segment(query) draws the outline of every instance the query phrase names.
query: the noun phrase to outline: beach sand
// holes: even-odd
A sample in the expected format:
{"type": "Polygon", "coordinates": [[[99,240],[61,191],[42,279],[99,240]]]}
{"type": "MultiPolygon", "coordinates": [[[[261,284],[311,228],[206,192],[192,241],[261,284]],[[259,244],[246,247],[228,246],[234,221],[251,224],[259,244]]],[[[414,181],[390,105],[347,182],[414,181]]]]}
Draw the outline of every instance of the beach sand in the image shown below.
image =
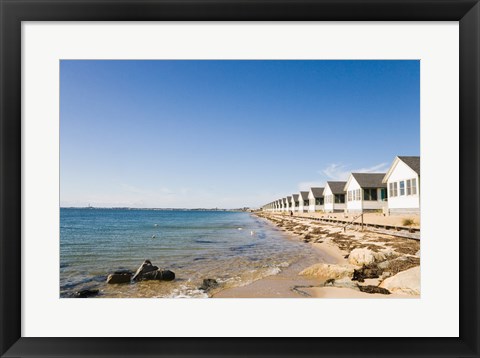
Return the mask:
{"type": "Polygon", "coordinates": [[[278,274],[258,280],[246,286],[230,288],[215,293],[212,297],[219,298],[418,298],[420,294],[409,292],[408,287],[404,289],[395,289],[390,294],[368,293],[359,291],[358,286],[379,286],[384,279],[414,267],[420,266],[419,252],[420,244],[417,240],[402,238],[370,231],[347,230],[345,234],[342,228],[333,224],[327,224],[295,216],[291,217],[279,214],[259,213],[257,215],[280,228],[298,240],[303,240],[306,245],[311,245],[313,255],[301,259],[278,274]],[[326,283],[329,277],[320,275],[299,275],[300,272],[316,263],[330,264],[335,266],[347,267],[361,269],[361,266],[353,266],[348,258],[353,249],[365,249],[375,253],[386,254],[383,260],[383,264],[389,264],[388,270],[393,272],[384,272],[385,277],[373,278],[366,278],[364,282],[352,281],[349,277],[326,283]]]}

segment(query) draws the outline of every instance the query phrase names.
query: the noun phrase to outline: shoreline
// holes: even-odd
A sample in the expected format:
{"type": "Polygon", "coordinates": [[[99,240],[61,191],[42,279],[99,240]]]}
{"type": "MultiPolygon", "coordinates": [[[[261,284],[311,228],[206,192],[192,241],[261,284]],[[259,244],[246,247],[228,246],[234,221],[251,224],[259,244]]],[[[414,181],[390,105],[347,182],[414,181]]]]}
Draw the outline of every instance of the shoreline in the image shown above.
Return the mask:
{"type": "Polygon", "coordinates": [[[312,248],[312,256],[316,258],[316,264],[311,264],[312,258],[305,260],[301,259],[276,275],[268,276],[244,286],[227,288],[213,294],[211,298],[272,298],[276,297],[293,298],[420,298],[419,268],[420,262],[420,243],[414,240],[396,237],[366,230],[362,232],[355,230],[350,230],[345,233],[337,226],[297,217],[263,212],[251,214],[266,221],[283,231],[295,240],[301,240],[312,248]],[[352,280],[353,276],[362,275],[359,280],[352,280]]]}

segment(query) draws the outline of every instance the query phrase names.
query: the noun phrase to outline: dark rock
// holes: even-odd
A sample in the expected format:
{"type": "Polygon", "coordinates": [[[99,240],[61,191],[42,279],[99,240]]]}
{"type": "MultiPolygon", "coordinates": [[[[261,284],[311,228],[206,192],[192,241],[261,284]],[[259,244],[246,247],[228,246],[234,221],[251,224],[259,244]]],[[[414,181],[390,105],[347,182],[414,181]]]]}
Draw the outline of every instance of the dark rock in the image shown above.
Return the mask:
{"type": "Polygon", "coordinates": [[[364,282],[365,279],[375,278],[379,278],[383,271],[383,270],[374,265],[368,266],[364,265],[361,269],[357,270],[354,270],[353,276],[351,280],[353,281],[364,282]]]}
{"type": "Polygon", "coordinates": [[[141,275],[139,279],[138,278],[139,281],[148,280],[150,280],[171,281],[175,279],[175,273],[169,270],[158,270],[154,271],[151,271],[141,275]]]}
{"type": "Polygon", "coordinates": [[[74,294],[74,297],[79,298],[87,298],[96,296],[99,294],[99,290],[97,289],[86,289],[79,291],[74,294]]]}
{"type": "Polygon", "coordinates": [[[362,292],[368,293],[371,294],[392,294],[386,289],[381,287],[370,285],[364,286],[358,285],[359,290],[362,292]]]}
{"type": "Polygon", "coordinates": [[[157,271],[158,269],[158,267],[153,265],[152,264],[150,260],[145,260],[142,264],[137,270],[134,276],[133,277],[133,281],[137,281],[142,279],[142,275],[143,276],[148,273],[153,271],[157,271]]]}
{"type": "Polygon", "coordinates": [[[131,270],[125,269],[121,269],[113,272],[115,273],[113,274],[128,274],[133,275],[133,272],[131,270]]]}
{"type": "Polygon", "coordinates": [[[110,274],[107,278],[107,284],[116,284],[129,283],[131,282],[132,274],[131,272],[125,272],[121,273],[115,272],[114,274],[110,274]]]}
{"type": "Polygon", "coordinates": [[[204,279],[203,282],[202,286],[201,286],[198,288],[205,291],[209,291],[211,289],[215,288],[219,286],[218,282],[214,279],[204,279]]]}

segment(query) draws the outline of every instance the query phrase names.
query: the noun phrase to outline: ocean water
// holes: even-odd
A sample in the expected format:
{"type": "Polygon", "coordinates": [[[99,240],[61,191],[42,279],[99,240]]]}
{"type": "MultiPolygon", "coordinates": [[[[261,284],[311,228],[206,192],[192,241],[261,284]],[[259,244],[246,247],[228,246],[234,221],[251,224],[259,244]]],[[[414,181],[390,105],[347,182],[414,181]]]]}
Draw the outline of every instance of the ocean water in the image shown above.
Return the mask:
{"type": "Polygon", "coordinates": [[[310,252],[308,246],[291,238],[264,220],[246,212],[144,210],[130,209],[85,209],[61,208],[60,216],[60,297],[71,297],[72,293],[87,288],[100,290],[100,297],[208,297],[207,293],[199,289],[204,278],[216,279],[220,284],[220,289],[245,285],[261,278],[278,273],[310,252]],[[106,280],[108,274],[120,269],[136,270],[145,259],[150,259],[155,266],[174,271],[177,277],[173,282],[146,281],[133,284],[107,285],[106,280]]]}

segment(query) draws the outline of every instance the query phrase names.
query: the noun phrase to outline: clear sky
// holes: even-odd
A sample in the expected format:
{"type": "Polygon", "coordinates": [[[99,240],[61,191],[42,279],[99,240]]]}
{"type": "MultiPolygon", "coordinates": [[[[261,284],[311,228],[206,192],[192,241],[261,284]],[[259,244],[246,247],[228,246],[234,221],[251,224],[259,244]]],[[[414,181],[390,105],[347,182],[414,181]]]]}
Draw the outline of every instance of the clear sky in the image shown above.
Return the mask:
{"type": "Polygon", "coordinates": [[[61,206],[85,206],[174,207],[178,208],[213,207],[230,208],[247,206],[255,207],[313,186],[322,186],[326,180],[342,180],[352,171],[385,172],[396,155],[420,155],[420,61],[131,61],[63,60],[60,64],[60,142],[61,206]]]}

